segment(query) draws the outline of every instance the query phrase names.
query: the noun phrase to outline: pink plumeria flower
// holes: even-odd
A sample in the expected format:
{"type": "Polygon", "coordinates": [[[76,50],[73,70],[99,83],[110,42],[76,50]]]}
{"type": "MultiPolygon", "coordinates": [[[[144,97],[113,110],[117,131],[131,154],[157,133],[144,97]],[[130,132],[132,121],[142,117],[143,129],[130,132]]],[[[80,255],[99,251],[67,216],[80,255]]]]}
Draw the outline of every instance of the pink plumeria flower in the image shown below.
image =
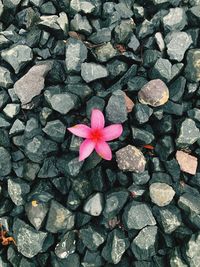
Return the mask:
{"type": "Polygon", "coordinates": [[[118,138],[122,133],[123,129],[121,124],[115,124],[105,127],[105,121],[103,113],[99,110],[98,109],[94,109],[92,110],[91,119],[91,129],[89,126],[82,124],[78,124],[72,127],[68,128],[69,131],[75,135],[86,139],[81,143],[79,151],[79,161],[81,161],[87,158],[93,151],[95,149],[99,156],[106,160],[111,160],[112,158],[112,154],[111,150],[109,146],[106,142],[118,138]]]}

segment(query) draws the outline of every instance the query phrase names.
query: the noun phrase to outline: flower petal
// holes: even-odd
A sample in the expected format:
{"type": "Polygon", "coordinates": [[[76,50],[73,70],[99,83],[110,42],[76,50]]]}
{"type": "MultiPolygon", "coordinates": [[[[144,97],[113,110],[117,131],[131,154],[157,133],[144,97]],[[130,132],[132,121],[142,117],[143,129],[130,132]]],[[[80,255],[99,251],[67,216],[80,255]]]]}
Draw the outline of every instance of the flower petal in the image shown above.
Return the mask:
{"type": "Polygon", "coordinates": [[[81,161],[88,157],[93,151],[95,147],[95,142],[90,139],[85,139],[87,140],[84,140],[80,146],[79,153],[79,161],[81,161]]]}
{"type": "Polygon", "coordinates": [[[74,126],[73,127],[67,128],[70,132],[77,136],[84,138],[89,138],[90,134],[91,128],[86,125],[82,124],[78,124],[74,126]]]}
{"type": "Polygon", "coordinates": [[[105,141],[109,141],[117,138],[122,134],[123,128],[121,124],[114,124],[109,126],[108,126],[103,129],[102,132],[104,140],[105,141]]]}
{"type": "Polygon", "coordinates": [[[94,109],[92,110],[91,119],[91,128],[96,129],[103,129],[105,124],[105,121],[103,113],[99,110],[98,109],[94,109]]]}
{"type": "Polygon", "coordinates": [[[104,159],[107,160],[111,160],[112,158],[112,154],[111,150],[109,146],[106,142],[102,141],[98,141],[96,144],[95,149],[96,151],[99,155],[100,156],[104,159]]]}

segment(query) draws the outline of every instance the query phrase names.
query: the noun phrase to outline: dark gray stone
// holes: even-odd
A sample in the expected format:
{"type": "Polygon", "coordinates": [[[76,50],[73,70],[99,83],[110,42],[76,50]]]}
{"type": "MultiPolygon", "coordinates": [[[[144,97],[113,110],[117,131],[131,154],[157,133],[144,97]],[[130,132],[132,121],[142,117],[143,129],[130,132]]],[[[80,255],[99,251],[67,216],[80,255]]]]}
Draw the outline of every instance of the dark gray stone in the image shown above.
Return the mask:
{"type": "Polygon", "coordinates": [[[128,43],[131,37],[133,30],[134,26],[134,22],[130,19],[128,20],[122,20],[120,24],[115,27],[114,32],[115,36],[115,40],[117,43],[121,43],[123,44],[128,43]]]}
{"type": "Polygon", "coordinates": [[[137,103],[134,108],[133,112],[135,116],[136,121],[140,124],[143,124],[149,121],[149,119],[153,113],[153,109],[148,106],[145,104],[137,103]]]}
{"type": "Polygon", "coordinates": [[[125,208],[125,210],[122,217],[124,226],[129,230],[136,229],[138,230],[143,228],[148,225],[153,226],[151,225],[156,225],[156,222],[150,208],[145,204],[140,202],[135,201],[131,201],[125,208]]]}
{"type": "Polygon", "coordinates": [[[28,183],[18,178],[19,179],[9,179],[8,182],[8,193],[11,199],[16,206],[24,205],[25,201],[24,197],[30,192],[30,187],[28,183]]]}
{"type": "Polygon", "coordinates": [[[172,78],[172,65],[168,59],[159,58],[156,62],[152,70],[151,74],[151,78],[154,79],[159,79],[163,81],[164,82],[168,83],[172,78]]]}
{"type": "Polygon", "coordinates": [[[4,176],[8,175],[11,171],[11,157],[8,151],[4,147],[0,147],[0,176],[4,176]]]}
{"type": "Polygon", "coordinates": [[[51,121],[47,122],[46,126],[42,129],[51,139],[57,142],[63,142],[64,140],[66,130],[66,126],[59,120],[53,120],[55,121],[51,121]]]}
{"type": "Polygon", "coordinates": [[[82,63],[81,68],[81,75],[84,80],[88,83],[95,80],[106,77],[109,75],[107,69],[102,65],[94,63],[82,63]]]}
{"type": "Polygon", "coordinates": [[[109,73],[109,74],[108,78],[113,79],[117,77],[117,76],[121,76],[127,71],[128,67],[127,63],[126,63],[123,61],[117,60],[119,59],[115,59],[108,62],[106,66],[109,73]]]}
{"type": "Polygon", "coordinates": [[[111,40],[111,30],[108,28],[103,28],[98,30],[96,31],[98,32],[93,33],[89,36],[88,40],[95,44],[100,44],[106,42],[110,42],[111,40]]]}
{"type": "Polygon", "coordinates": [[[139,145],[144,145],[149,144],[153,141],[155,137],[154,136],[151,132],[147,131],[147,130],[134,127],[131,127],[133,142],[139,145]]]}
{"type": "Polygon", "coordinates": [[[90,98],[87,102],[86,113],[88,118],[90,119],[91,115],[92,108],[93,109],[98,109],[102,111],[103,111],[105,104],[105,103],[104,99],[96,96],[94,96],[90,98]]]}
{"type": "Polygon", "coordinates": [[[149,175],[148,171],[144,171],[143,173],[132,173],[132,178],[134,185],[143,185],[147,183],[150,179],[150,175],[149,175]]]}
{"type": "Polygon", "coordinates": [[[58,258],[63,259],[67,258],[69,255],[74,253],[76,249],[75,243],[76,244],[75,236],[75,232],[73,231],[69,231],[64,235],[60,241],[56,246],[55,249],[55,253],[58,258]]]}
{"type": "Polygon", "coordinates": [[[48,157],[50,158],[45,158],[42,166],[38,174],[38,177],[41,178],[52,178],[58,176],[59,172],[57,168],[56,167],[56,159],[53,157],[48,157]]]}
{"type": "Polygon", "coordinates": [[[7,89],[8,88],[12,86],[13,82],[13,81],[11,77],[10,71],[7,68],[0,66],[0,86],[7,89]]]}
{"type": "Polygon", "coordinates": [[[17,244],[17,250],[23,255],[28,258],[32,258],[38,254],[42,250],[44,242],[47,236],[47,233],[42,232],[34,230],[34,229],[27,224],[22,221],[23,220],[17,219],[14,223],[13,228],[14,232],[14,236],[17,244]]]}

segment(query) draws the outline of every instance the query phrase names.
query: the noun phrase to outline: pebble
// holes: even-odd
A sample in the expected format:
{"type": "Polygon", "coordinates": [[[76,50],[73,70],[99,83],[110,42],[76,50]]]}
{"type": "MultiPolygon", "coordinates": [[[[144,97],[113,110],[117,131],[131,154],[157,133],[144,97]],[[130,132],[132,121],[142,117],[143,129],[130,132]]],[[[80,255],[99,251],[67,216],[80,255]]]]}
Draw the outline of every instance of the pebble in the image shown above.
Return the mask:
{"type": "Polygon", "coordinates": [[[187,261],[188,261],[190,267],[197,267],[199,266],[200,252],[200,233],[198,232],[192,235],[186,246],[186,252],[185,252],[187,257],[187,261]]]}
{"type": "Polygon", "coordinates": [[[127,147],[122,148],[116,152],[116,159],[118,166],[119,169],[123,171],[130,171],[138,173],[140,173],[144,172],[145,168],[146,162],[145,158],[141,151],[134,146],[130,145],[125,146],[127,147]]]}
{"type": "Polygon", "coordinates": [[[189,154],[182,151],[177,151],[176,154],[176,158],[179,164],[180,168],[183,172],[190,173],[188,174],[195,175],[196,173],[198,164],[198,160],[197,157],[190,155],[189,154]]]}
{"type": "Polygon", "coordinates": [[[12,86],[13,85],[13,81],[11,77],[10,71],[7,68],[0,66],[0,86],[7,89],[8,88],[12,86]]]}
{"type": "Polygon", "coordinates": [[[187,18],[184,9],[182,8],[176,7],[178,8],[170,8],[169,13],[165,16],[163,18],[163,23],[165,31],[174,31],[178,30],[181,31],[187,24],[187,18]]]}
{"type": "Polygon", "coordinates": [[[81,68],[81,75],[85,82],[86,81],[88,83],[95,80],[103,78],[108,76],[108,72],[105,66],[95,63],[82,63],[81,68]]]}
{"type": "Polygon", "coordinates": [[[23,221],[17,218],[14,223],[13,228],[14,232],[14,236],[17,244],[17,250],[24,256],[28,258],[32,258],[38,254],[42,250],[45,240],[47,237],[47,233],[40,231],[35,230],[23,221]]]}
{"type": "Polygon", "coordinates": [[[85,203],[83,209],[85,212],[93,216],[98,216],[102,213],[103,207],[103,197],[101,193],[97,193],[89,197],[85,203]]]}
{"type": "Polygon", "coordinates": [[[107,42],[107,43],[99,47],[95,48],[94,52],[99,62],[106,62],[111,59],[115,57],[116,55],[117,57],[117,51],[110,42],[107,42]]]}
{"type": "Polygon", "coordinates": [[[11,157],[8,151],[8,150],[3,147],[0,146],[0,176],[8,176],[6,175],[10,174],[12,166],[11,165],[11,157]]]}
{"type": "Polygon", "coordinates": [[[167,59],[159,58],[156,62],[153,68],[152,69],[151,74],[150,74],[152,79],[159,79],[166,83],[168,83],[172,78],[172,66],[171,62],[167,59]]]}
{"type": "Polygon", "coordinates": [[[153,113],[153,109],[146,105],[147,104],[136,103],[135,107],[134,108],[133,112],[135,116],[136,121],[140,124],[143,124],[149,121],[150,118],[153,113]]]}
{"type": "Polygon", "coordinates": [[[126,229],[130,230],[134,229],[138,230],[143,228],[148,225],[150,225],[151,226],[156,224],[156,222],[151,210],[148,205],[137,201],[130,201],[125,207],[122,218],[123,222],[124,225],[126,229]]]}
{"type": "Polygon", "coordinates": [[[82,33],[88,35],[92,33],[92,28],[86,16],[81,16],[80,14],[76,14],[72,20],[71,21],[71,30],[74,31],[82,33]]]}
{"type": "Polygon", "coordinates": [[[3,110],[4,114],[10,118],[12,119],[13,118],[20,112],[20,104],[10,103],[11,104],[7,104],[3,110]]]}
{"type": "Polygon", "coordinates": [[[53,120],[55,121],[51,121],[47,122],[46,126],[42,129],[43,131],[44,132],[53,140],[57,142],[63,142],[64,140],[66,130],[66,126],[59,120],[53,120]]]}
{"type": "Polygon", "coordinates": [[[156,182],[158,183],[152,183],[149,188],[150,197],[152,202],[161,207],[163,207],[169,204],[173,199],[174,198],[175,192],[172,187],[167,184],[163,183],[156,182]]]}
{"type": "Polygon", "coordinates": [[[131,113],[133,109],[135,104],[134,103],[131,98],[129,98],[125,93],[125,101],[126,109],[127,113],[131,113]]]}
{"type": "Polygon", "coordinates": [[[51,68],[52,64],[51,62],[45,62],[47,63],[42,63],[34,66],[21,78],[14,84],[14,91],[20,100],[22,104],[23,105],[27,104],[36,96],[40,94],[44,87],[45,77],[48,72],[51,68]],[[35,82],[37,79],[37,83],[35,82]]]}
{"type": "Polygon", "coordinates": [[[158,79],[154,79],[156,80],[152,80],[143,86],[139,92],[138,95],[139,100],[142,104],[146,104],[156,107],[160,106],[164,104],[168,101],[169,97],[169,92],[168,88],[165,83],[162,80],[158,79]]]}
{"type": "Polygon", "coordinates": [[[187,56],[187,62],[185,70],[186,77],[192,82],[199,82],[200,80],[200,49],[192,49],[188,51],[187,56]]]}
{"type": "Polygon", "coordinates": [[[16,206],[19,206],[24,204],[24,197],[30,192],[30,188],[29,184],[25,182],[19,178],[15,179],[9,179],[8,182],[8,192],[11,199],[16,206]]]}

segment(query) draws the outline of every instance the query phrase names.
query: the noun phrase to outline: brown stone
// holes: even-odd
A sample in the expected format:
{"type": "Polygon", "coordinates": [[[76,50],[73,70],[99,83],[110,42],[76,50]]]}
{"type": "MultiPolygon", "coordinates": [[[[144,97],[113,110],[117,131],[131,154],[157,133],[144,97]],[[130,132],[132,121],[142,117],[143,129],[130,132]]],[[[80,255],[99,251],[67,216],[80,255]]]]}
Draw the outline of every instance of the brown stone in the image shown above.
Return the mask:
{"type": "Polygon", "coordinates": [[[132,112],[133,106],[134,108],[134,103],[125,93],[125,103],[127,111],[127,113],[128,113],[132,112]]]}
{"type": "Polygon", "coordinates": [[[196,173],[198,162],[197,158],[193,156],[189,155],[189,154],[182,151],[177,151],[176,156],[176,158],[180,166],[180,168],[182,171],[190,174],[195,175],[196,173]]]}
{"type": "Polygon", "coordinates": [[[156,80],[152,80],[143,86],[141,90],[139,91],[138,95],[139,101],[143,104],[151,105],[151,106],[155,107],[160,106],[164,104],[168,101],[169,97],[169,92],[168,88],[165,83],[162,80],[158,79],[154,79],[156,80]]]}

